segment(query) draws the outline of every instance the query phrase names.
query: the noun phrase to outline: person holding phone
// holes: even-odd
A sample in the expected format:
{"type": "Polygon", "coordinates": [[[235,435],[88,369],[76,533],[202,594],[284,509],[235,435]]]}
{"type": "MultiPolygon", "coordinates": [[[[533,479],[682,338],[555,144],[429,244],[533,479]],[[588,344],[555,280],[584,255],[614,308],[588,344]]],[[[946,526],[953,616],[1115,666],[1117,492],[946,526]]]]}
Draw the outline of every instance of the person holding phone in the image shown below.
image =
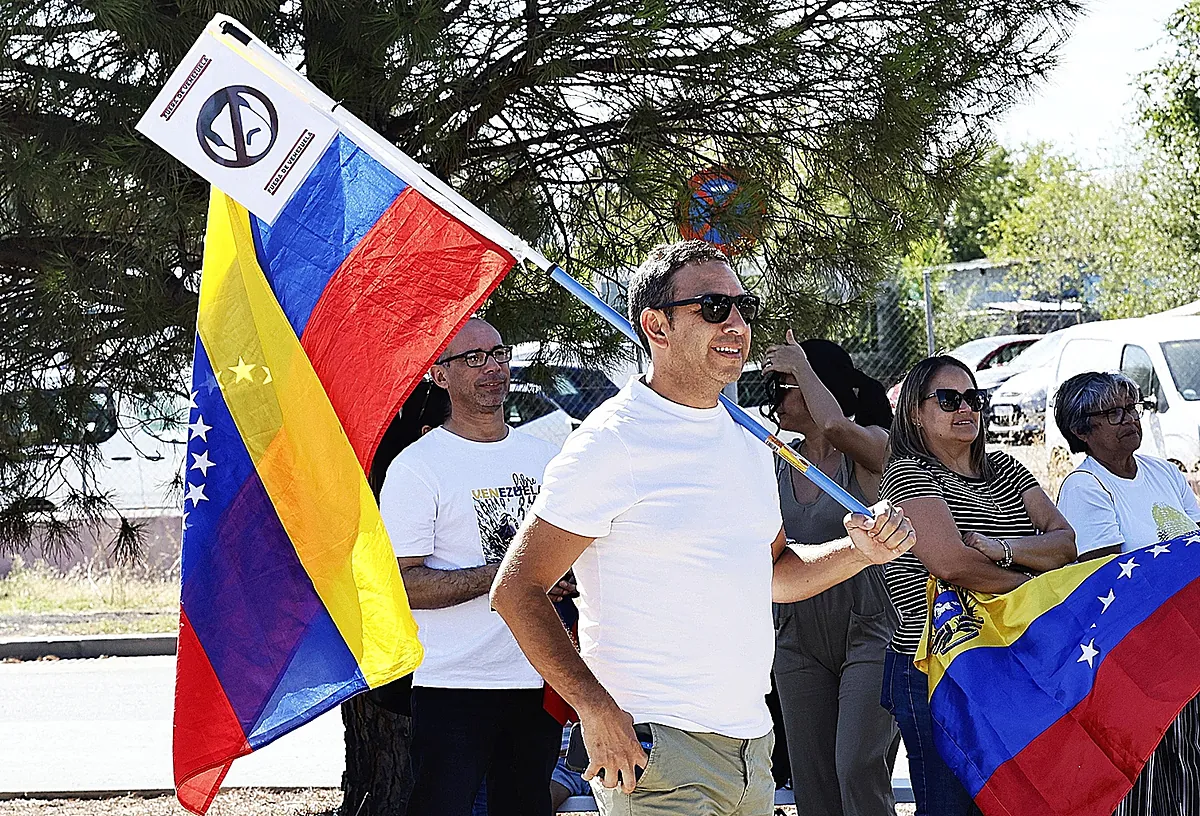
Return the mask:
{"type": "Polygon", "coordinates": [[[540,494],[500,568],[490,596],[533,665],[579,713],[589,761],[586,773],[602,814],[711,814],[715,816],[772,816],[774,794],[771,719],[765,702],[774,650],[771,601],[805,598],[912,547],[912,532],[902,512],[877,504],[874,516],[850,515],[843,524],[849,536],[819,547],[786,547],[771,452],[718,404],[720,389],[737,380],[748,357],[758,298],[746,292],[722,252],[701,241],[687,241],[655,249],[630,280],[629,313],[652,360],[648,374],[635,378],[583,422],[548,466],[540,494]],[[569,639],[545,593],[572,564],[579,585],[579,654],[569,647],[569,639]]]}

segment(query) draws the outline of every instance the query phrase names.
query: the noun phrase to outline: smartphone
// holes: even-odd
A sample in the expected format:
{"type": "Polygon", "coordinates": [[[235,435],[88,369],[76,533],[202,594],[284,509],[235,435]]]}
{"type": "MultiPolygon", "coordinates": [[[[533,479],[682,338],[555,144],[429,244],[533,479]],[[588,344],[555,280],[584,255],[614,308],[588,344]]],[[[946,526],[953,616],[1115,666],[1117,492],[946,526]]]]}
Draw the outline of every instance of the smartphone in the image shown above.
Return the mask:
{"type": "MultiPolygon", "coordinates": [[[[566,768],[581,774],[590,763],[583,737],[581,723],[574,723],[571,729],[565,761],[566,768]]],[[[648,756],[654,744],[652,729],[648,723],[639,723],[634,725],[634,731],[641,746],[648,756]]],[[[639,779],[645,769],[641,766],[635,766],[635,779],[639,779]]],[[[599,774],[602,778],[603,771],[599,774]]]]}

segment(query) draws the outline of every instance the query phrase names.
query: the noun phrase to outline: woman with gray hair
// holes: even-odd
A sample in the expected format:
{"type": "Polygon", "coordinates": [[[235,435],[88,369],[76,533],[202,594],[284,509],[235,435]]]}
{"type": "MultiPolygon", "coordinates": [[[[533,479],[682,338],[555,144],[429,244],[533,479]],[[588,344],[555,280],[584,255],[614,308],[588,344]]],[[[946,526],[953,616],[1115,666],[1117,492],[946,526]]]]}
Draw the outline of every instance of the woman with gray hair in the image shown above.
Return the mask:
{"type": "MultiPolygon", "coordinates": [[[[1074,376],[1061,385],[1056,395],[1055,420],[1072,452],[1087,452],[1087,457],[1062,483],[1057,506],[1074,528],[1081,561],[1136,549],[1199,529],[1200,505],[1180,470],[1162,458],[1136,453],[1142,442],[1140,415],[1144,403],[1136,384],[1123,374],[1090,372],[1074,376]]],[[[1200,697],[1187,704],[1169,728],[1115,814],[1200,814],[1200,697]]]]}
{"type": "Polygon", "coordinates": [[[1056,395],[1055,420],[1072,452],[1087,452],[1087,457],[1062,483],[1057,506],[1076,530],[1076,544],[1080,559],[1094,558],[1134,549],[1197,530],[1200,519],[1200,504],[1180,471],[1172,463],[1160,458],[1136,453],[1142,442],[1140,415],[1144,404],[1137,385],[1123,374],[1090,372],[1074,376],[1061,385],[1056,395]]]}

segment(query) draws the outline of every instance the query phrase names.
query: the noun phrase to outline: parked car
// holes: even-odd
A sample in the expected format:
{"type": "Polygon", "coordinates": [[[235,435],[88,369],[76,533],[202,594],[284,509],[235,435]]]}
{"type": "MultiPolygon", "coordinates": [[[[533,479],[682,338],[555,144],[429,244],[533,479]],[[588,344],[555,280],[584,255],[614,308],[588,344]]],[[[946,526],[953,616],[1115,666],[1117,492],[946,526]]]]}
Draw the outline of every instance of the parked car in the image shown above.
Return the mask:
{"type": "Polygon", "coordinates": [[[513,426],[558,445],[562,444],[570,434],[595,407],[618,393],[618,388],[605,373],[595,369],[571,366],[533,366],[527,361],[514,360],[511,365],[511,391],[505,406],[506,421],[513,426]]]}
{"type": "MultiPolygon", "coordinates": [[[[965,343],[945,353],[963,362],[973,369],[976,373],[979,386],[990,391],[1010,376],[1007,365],[1040,339],[1043,335],[1013,334],[979,338],[965,343]]],[[[888,391],[888,397],[894,410],[895,408],[903,378],[888,391]]]]}
{"type": "Polygon", "coordinates": [[[980,386],[988,390],[990,401],[987,419],[987,431],[990,439],[1017,443],[1028,442],[1038,437],[1045,430],[1047,390],[1053,363],[1064,338],[1060,330],[1043,337],[1023,351],[1007,365],[992,369],[979,375],[980,386]]]}
{"type": "MultiPolygon", "coordinates": [[[[1087,371],[1120,371],[1137,383],[1147,401],[1147,409],[1142,418],[1143,434],[1142,452],[1168,459],[1185,472],[1195,472],[1200,464],[1200,316],[1156,316],[1141,318],[1093,322],[1061,330],[1064,340],[1055,357],[1048,385],[1047,413],[1053,415],[1055,392],[1060,384],[1073,375],[1087,371]]],[[[1082,454],[1071,455],[1065,440],[1052,421],[1046,424],[1045,449],[1052,478],[1061,478],[1082,458],[1082,454]]]]}
{"type": "MultiPolygon", "coordinates": [[[[68,403],[65,390],[57,388],[31,388],[0,394],[0,434],[20,446],[23,455],[31,459],[64,461],[55,482],[46,484],[46,493],[38,498],[49,509],[64,504],[72,491],[84,488],[84,479],[71,459],[72,449],[90,445],[96,456],[87,480],[90,491],[106,494],[115,509],[127,516],[154,516],[178,513],[181,495],[177,489],[186,451],[186,426],[167,417],[153,417],[130,413],[121,397],[105,386],[91,388],[83,404],[68,403]]],[[[163,411],[186,423],[182,404],[175,410],[168,403],[163,411]]]]}
{"type": "Polygon", "coordinates": [[[958,346],[947,354],[965,363],[977,372],[983,371],[1008,364],[1032,344],[1041,339],[1043,335],[1013,334],[979,338],[958,346]]]}

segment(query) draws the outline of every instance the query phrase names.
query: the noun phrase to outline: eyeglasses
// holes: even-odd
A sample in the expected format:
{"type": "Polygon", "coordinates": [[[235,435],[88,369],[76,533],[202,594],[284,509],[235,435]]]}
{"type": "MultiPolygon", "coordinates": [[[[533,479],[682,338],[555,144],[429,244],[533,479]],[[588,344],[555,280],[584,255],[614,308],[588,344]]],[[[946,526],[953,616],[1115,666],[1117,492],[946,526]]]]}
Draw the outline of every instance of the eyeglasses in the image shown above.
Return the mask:
{"type": "Polygon", "coordinates": [[[701,315],[706,322],[716,324],[723,323],[729,318],[732,307],[736,306],[743,319],[748,322],[755,320],[762,302],[756,295],[746,294],[734,296],[711,293],[663,304],[655,308],[664,309],[688,305],[701,305],[701,315]]]}
{"type": "Polygon", "coordinates": [[[511,360],[513,348],[511,345],[498,345],[489,350],[475,349],[438,360],[435,364],[440,365],[448,364],[454,360],[461,359],[471,368],[478,368],[484,366],[489,356],[493,358],[497,364],[506,364],[511,360]]]}
{"type": "Polygon", "coordinates": [[[777,405],[781,403],[786,396],[786,391],[794,389],[801,389],[798,384],[782,382],[777,376],[769,376],[764,379],[767,394],[768,402],[773,405],[777,405]]]}
{"type": "Polygon", "coordinates": [[[971,388],[962,392],[952,389],[937,389],[932,393],[926,395],[921,399],[925,400],[936,397],[940,408],[945,412],[952,412],[957,411],[964,401],[975,412],[981,412],[988,406],[988,396],[986,390],[971,388]]]}
{"type": "Polygon", "coordinates": [[[1139,403],[1122,406],[1118,406],[1105,410],[1084,413],[1084,417],[1089,417],[1104,416],[1107,420],[1108,424],[1115,426],[1123,424],[1127,418],[1135,420],[1139,419],[1145,404],[1139,403]]]}

